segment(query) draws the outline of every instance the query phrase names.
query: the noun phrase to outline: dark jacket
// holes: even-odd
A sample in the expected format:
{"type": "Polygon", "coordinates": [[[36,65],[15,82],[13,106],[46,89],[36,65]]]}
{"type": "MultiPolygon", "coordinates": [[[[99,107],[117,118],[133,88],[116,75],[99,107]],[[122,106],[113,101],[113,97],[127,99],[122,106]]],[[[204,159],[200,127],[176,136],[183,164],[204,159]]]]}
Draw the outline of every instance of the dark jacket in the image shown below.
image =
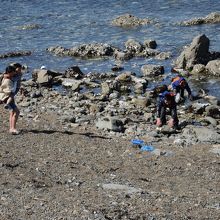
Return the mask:
{"type": "Polygon", "coordinates": [[[187,89],[186,90],[188,93],[188,95],[192,95],[190,94],[192,93],[190,88],[187,82],[183,77],[178,76],[176,77],[172,80],[172,81],[171,85],[172,89],[175,93],[181,93],[181,90],[187,89]],[[181,85],[184,80],[184,86],[181,86],[181,85]]]}
{"type": "Polygon", "coordinates": [[[166,91],[164,92],[160,94],[159,93],[159,97],[157,103],[157,118],[165,117],[161,115],[165,113],[164,109],[169,108],[170,110],[174,110],[175,113],[176,111],[176,105],[175,98],[175,94],[171,92],[166,91]],[[171,101],[168,105],[165,101],[167,97],[168,96],[171,101]]]}

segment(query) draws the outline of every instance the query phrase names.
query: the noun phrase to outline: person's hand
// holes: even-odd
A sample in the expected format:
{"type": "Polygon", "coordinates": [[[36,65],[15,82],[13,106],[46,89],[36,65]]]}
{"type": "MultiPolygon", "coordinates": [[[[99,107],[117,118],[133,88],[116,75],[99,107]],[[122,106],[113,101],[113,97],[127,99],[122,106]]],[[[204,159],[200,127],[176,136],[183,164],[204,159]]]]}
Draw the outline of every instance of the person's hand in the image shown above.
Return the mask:
{"type": "Polygon", "coordinates": [[[168,126],[171,128],[173,128],[174,124],[174,119],[170,119],[168,122],[168,126]]]}
{"type": "Polygon", "coordinates": [[[192,101],[193,101],[193,96],[191,95],[189,95],[189,100],[192,101]]]}
{"type": "Polygon", "coordinates": [[[157,117],[156,124],[159,128],[160,127],[162,126],[162,123],[159,117],[158,119],[157,117]]]}

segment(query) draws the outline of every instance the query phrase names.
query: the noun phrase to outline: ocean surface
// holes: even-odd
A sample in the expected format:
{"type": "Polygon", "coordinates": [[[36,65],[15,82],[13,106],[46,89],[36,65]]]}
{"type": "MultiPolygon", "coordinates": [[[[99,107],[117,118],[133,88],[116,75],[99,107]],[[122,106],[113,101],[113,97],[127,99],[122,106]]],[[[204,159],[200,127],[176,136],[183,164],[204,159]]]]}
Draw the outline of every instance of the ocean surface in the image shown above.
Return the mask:
{"type": "MultiPolygon", "coordinates": [[[[76,64],[84,73],[95,72],[109,72],[115,63],[113,58],[97,60],[84,60],[67,57],[58,57],[46,52],[46,48],[59,45],[68,48],[86,43],[107,43],[123,49],[126,41],[131,38],[143,43],[147,39],[155,39],[158,45],[157,49],[160,51],[170,51],[172,54],[172,58],[167,60],[160,60],[139,58],[135,58],[123,63],[124,70],[132,71],[139,75],[141,66],[145,64],[157,64],[164,65],[166,73],[169,77],[171,64],[181,52],[183,47],[191,42],[193,38],[200,34],[205,34],[210,40],[210,51],[220,51],[220,24],[212,24],[192,26],[185,27],[177,25],[178,22],[191,19],[197,17],[206,17],[209,13],[220,11],[220,7],[219,0],[137,0],[133,1],[121,0],[61,0],[57,1],[47,0],[0,0],[1,5],[0,10],[0,54],[20,50],[24,51],[28,50],[32,51],[32,55],[28,56],[4,59],[0,59],[0,72],[3,72],[6,66],[12,62],[20,62],[29,66],[29,72],[23,77],[30,78],[32,69],[45,65],[50,69],[62,71],[76,64]],[[136,28],[128,29],[112,26],[111,21],[118,16],[126,13],[131,14],[140,18],[150,18],[157,21],[157,25],[147,25],[136,28]],[[39,28],[31,29],[22,29],[26,25],[38,25],[39,28]]],[[[201,88],[207,90],[210,95],[214,95],[220,98],[220,79],[210,79],[210,78],[195,84],[191,83],[192,90],[201,88]]]]}

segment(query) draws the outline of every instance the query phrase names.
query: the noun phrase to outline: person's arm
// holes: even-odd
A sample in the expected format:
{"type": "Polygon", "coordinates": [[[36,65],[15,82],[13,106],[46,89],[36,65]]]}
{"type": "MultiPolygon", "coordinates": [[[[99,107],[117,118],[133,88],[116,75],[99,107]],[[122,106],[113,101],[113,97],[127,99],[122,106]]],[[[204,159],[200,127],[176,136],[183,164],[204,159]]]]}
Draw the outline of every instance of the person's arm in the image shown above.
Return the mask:
{"type": "Polygon", "coordinates": [[[21,87],[21,75],[20,75],[18,76],[17,76],[13,78],[14,82],[15,84],[16,82],[16,88],[14,92],[14,95],[16,95],[20,89],[21,87]]]}
{"type": "Polygon", "coordinates": [[[188,93],[188,97],[192,102],[193,100],[193,96],[190,88],[187,82],[186,85],[185,89],[186,89],[188,93]]]}
{"type": "Polygon", "coordinates": [[[188,83],[186,83],[185,88],[188,93],[189,97],[190,96],[192,92],[191,91],[190,87],[189,87],[188,83]]]}

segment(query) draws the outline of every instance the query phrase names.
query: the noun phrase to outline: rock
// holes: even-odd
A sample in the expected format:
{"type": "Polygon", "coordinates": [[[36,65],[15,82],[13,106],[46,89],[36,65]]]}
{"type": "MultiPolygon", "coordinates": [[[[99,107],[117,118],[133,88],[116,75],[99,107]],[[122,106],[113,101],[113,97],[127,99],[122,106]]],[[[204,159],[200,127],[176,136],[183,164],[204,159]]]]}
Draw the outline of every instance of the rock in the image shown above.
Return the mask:
{"type": "Polygon", "coordinates": [[[202,113],[206,110],[204,109],[210,104],[206,103],[202,103],[196,102],[198,103],[193,103],[192,106],[193,112],[196,114],[204,114],[202,113]]]}
{"type": "Polygon", "coordinates": [[[122,15],[114,19],[113,18],[112,25],[123,27],[134,27],[142,25],[151,24],[152,22],[152,20],[148,19],[141,19],[132,15],[128,14],[123,14],[125,15],[122,15]]]}
{"type": "Polygon", "coordinates": [[[171,58],[171,53],[169,52],[163,52],[159,53],[159,54],[155,56],[155,59],[161,60],[165,60],[171,58]]]}
{"type": "Polygon", "coordinates": [[[216,119],[220,119],[220,107],[218,106],[212,105],[210,105],[205,108],[206,115],[216,119]]]}
{"type": "Polygon", "coordinates": [[[68,78],[81,79],[85,76],[84,75],[78,66],[73,66],[69,68],[65,71],[64,76],[64,77],[68,78]]]}
{"type": "Polygon", "coordinates": [[[150,57],[155,57],[160,54],[160,52],[154,49],[149,48],[145,48],[137,55],[140,57],[147,57],[145,58],[150,57]]]}
{"type": "Polygon", "coordinates": [[[111,45],[100,43],[95,43],[91,44],[84,44],[77,47],[71,48],[70,47],[69,54],[70,56],[86,58],[91,58],[107,56],[112,56],[116,50],[117,49],[111,46],[111,45]]]}
{"type": "Polygon", "coordinates": [[[146,97],[141,97],[141,96],[137,98],[133,98],[132,101],[132,102],[135,106],[144,108],[150,105],[151,104],[150,99],[146,97]]]}
{"type": "Polygon", "coordinates": [[[215,127],[216,127],[218,123],[217,122],[214,118],[210,117],[206,116],[208,117],[206,117],[200,121],[203,122],[203,121],[207,122],[215,127]]]}
{"type": "Polygon", "coordinates": [[[194,69],[190,72],[193,74],[202,74],[206,73],[206,69],[205,65],[201,64],[197,64],[192,68],[194,69]]]}
{"type": "Polygon", "coordinates": [[[33,98],[37,98],[42,97],[42,95],[41,91],[36,91],[32,93],[31,93],[30,97],[33,98]]]}
{"type": "Polygon", "coordinates": [[[18,26],[17,29],[22,30],[29,30],[38,29],[42,28],[42,26],[38,24],[25,24],[27,25],[18,26]]]}
{"type": "Polygon", "coordinates": [[[52,76],[50,75],[48,70],[42,69],[35,69],[32,74],[32,77],[34,81],[38,84],[45,86],[47,86],[51,85],[52,81],[52,76]]]}
{"type": "Polygon", "coordinates": [[[79,46],[74,47],[69,49],[65,48],[59,46],[53,47],[48,48],[47,51],[54,53],[57,55],[66,56],[78,57],[85,58],[100,58],[106,56],[113,56],[113,55],[118,49],[110,45],[101,43],[95,43],[91,44],[83,44],[79,46]]]}
{"type": "Polygon", "coordinates": [[[203,34],[204,35],[200,35],[194,38],[190,46],[186,47],[179,57],[177,59],[175,63],[175,64],[177,68],[190,69],[196,64],[202,64],[206,65],[209,59],[209,39],[203,34]]]}
{"type": "Polygon", "coordinates": [[[50,47],[46,49],[47,51],[55,54],[56,55],[63,56],[67,56],[68,54],[69,49],[67,49],[63,47],[59,46],[54,46],[56,47],[50,47]]]}
{"type": "Polygon", "coordinates": [[[53,83],[53,79],[56,77],[61,75],[61,73],[55,72],[50,70],[42,69],[34,69],[32,73],[32,77],[34,81],[38,84],[42,86],[49,86],[53,83]]]}
{"type": "Polygon", "coordinates": [[[116,51],[114,54],[114,58],[117,60],[123,61],[128,60],[129,60],[134,57],[133,56],[132,54],[128,52],[116,51]]]}
{"type": "Polygon", "coordinates": [[[109,183],[110,184],[102,184],[102,188],[106,190],[116,190],[125,192],[127,194],[138,193],[143,192],[141,191],[143,190],[139,189],[125,185],[109,183]]]}
{"type": "Polygon", "coordinates": [[[109,95],[109,100],[116,100],[120,97],[120,93],[117,91],[115,91],[109,95]]]}
{"type": "Polygon", "coordinates": [[[96,123],[96,127],[100,129],[105,129],[117,132],[123,132],[124,130],[123,124],[121,120],[117,118],[113,117],[109,117],[111,116],[107,117],[99,118],[97,122],[96,123]]]}
{"type": "Polygon", "coordinates": [[[142,72],[144,76],[149,77],[153,77],[158,76],[164,74],[164,67],[162,66],[154,65],[150,64],[148,65],[143,65],[141,68],[141,72],[142,72]]]}
{"type": "Polygon", "coordinates": [[[101,83],[101,90],[103,95],[108,95],[112,92],[112,88],[108,85],[110,84],[106,82],[102,82],[104,83],[101,83]]]}
{"type": "Polygon", "coordinates": [[[191,144],[200,143],[220,143],[220,135],[216,130],[206,127],[197,127],[187,126],[187,127],[183,129],[183,131],[182,136],[185,137],[187,143],[191,144]]]}
{"type": "Polygon", "coordinates": [[[80,89],[80,86],[83,82],[81,80],[69,79],[65,79],[67,78],[63,79],[62,84],[63,86],[68,87],[72,87],[70,88],[74,91],[76,91],[80,89]]]}
{"type": "Polygon", "coordinates": [[[219,78],[220,74],[220,60],[211,60],[213,61],[209,61],[206,66],[206,68],[209,74],[216,76],[218,76],[219,78]]]}
{"type": "Polygon", "coordinates": [[[104,110],[103,106],[99,105],[100,104],[95,104],[91,103],[89,109],[89,110],[91,114],[95,114],[104,110]]]}
{"type": "Polygon", "coordinates": [[[124,68],[119,65],[115,65],[110,69],[113,71],[122,71],[124,68]]]}
{"type": "Polygon", "coordinates": [[[147,82],[146,84],[140,83],[136,83],[134,86],[134,92],[138,94],[143,94],[147,86],[147,82]]]}
{"type": "Polygon", "coordinates": [[[156,41],[154,40],[145,40],[144,42],[144,46],[145,46],[152,49],[156,49],[157,45],[156,41]]]}
{"type": "Polygon", "coordinates": [[[31,51],[12,51],[14,52],[9,52],[4,54],[0,54],[0,59],[4,58],[13,57],[27,56],[31,55],[31,51]]]}
{"type": "Polygon", "coordinates": [[[21,102],[20,101],[19,106],[24,107],[29,107],[31,103],[27,101],[22,101],[24,102],[21,102]]]}
{"type": "Polygon", "coordinates": [[[213,145],[212,149],[209,151],[214,153],[220,155],[220,144],[216,144],[218,145],[213,145]]]}
{"type": "Polygon", "coordinates": [[[132,54],[138,54],[142,51],[143,47],[143,45],[140,45],[142,44],[132,39],[129,39],[125,44],[125,46],[127,50],[128,51],[132,54]]]}
{"type": "Polygon", "coordinates": [[[187,21],[182,22],[179,24],[188,26],[193,25],[209,24],[211,24],[220,23],[220,13],[216,12],[213,12],[211,13],[204,18],[197,18],[187,21]]]}
{"type": "Polygon", "coordinates": [[[220,105],[220,101],[217,97],[209,95],[205,95],[203,96],[204,100],[208,101],[211,105],[215,105],[219,106],[220,105]]]}
{"type": "Polygon", "coordinates": [[[131,82],[132,77],[131,79],[131,77],[132,73],[130,72],[127,72],[123,73],[119,75],[115,78],[116,81],[125,82],[131,82]]]}

